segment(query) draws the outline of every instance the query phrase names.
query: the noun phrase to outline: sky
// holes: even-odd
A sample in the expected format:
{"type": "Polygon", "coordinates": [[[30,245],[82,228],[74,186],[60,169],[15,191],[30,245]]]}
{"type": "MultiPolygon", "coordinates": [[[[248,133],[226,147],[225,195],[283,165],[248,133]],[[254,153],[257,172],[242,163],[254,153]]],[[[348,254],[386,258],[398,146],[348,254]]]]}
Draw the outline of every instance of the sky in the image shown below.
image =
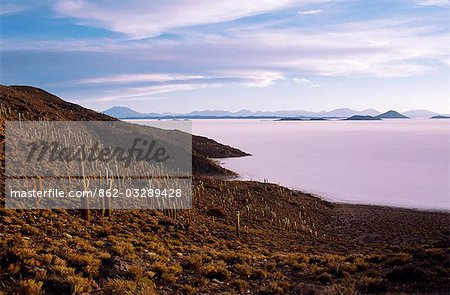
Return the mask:
{"type": "Polygon", "coordinates": [[[125,1],[95,0],[10,1],[2,0],[0,4],[0,83],[4,85],[30,85],[42,88],[68,100],[99,111],[115,106],[126,106],[141,112],[165,112],[182,113],[197,110],[216,109],[234,111],[244,109],[269,111],[299,109],[317,111],[348,107],[359,110],[374,108],[380,111],[395,110],[427,109],[439,113],[450,113],[450,36],[449,32],[450,0],[357,0],[353,1],[335,0],[163,0],[131,0],[125,1]]]}

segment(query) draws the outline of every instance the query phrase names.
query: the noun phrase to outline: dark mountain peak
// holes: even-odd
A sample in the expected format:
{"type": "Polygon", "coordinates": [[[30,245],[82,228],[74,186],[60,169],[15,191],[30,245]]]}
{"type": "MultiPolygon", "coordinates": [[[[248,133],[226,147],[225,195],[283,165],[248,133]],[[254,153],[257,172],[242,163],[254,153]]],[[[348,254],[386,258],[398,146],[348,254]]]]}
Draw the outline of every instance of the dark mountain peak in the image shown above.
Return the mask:
{"type": "Polygon", "coordinates": [[[446,115],[438,115],[430,117],[430,119],[450,119],[450,116],[446,115]]]}
{"type": "Polygon", "coordinates": [[[354,115],[350,117],[343,120],[353,120],[357,121],[362,120],[364,121],[369,120],[380,120],[382,119],[377,116],[375,117],[368,115],[354,115]]]}
{"type": "Polygon", "coordinates": [[[376,118],[385,119],[405,119],[409,117],[403,115],[398,112],[393,110],[390,110],[382,114],[376,116],[376,118]]]}

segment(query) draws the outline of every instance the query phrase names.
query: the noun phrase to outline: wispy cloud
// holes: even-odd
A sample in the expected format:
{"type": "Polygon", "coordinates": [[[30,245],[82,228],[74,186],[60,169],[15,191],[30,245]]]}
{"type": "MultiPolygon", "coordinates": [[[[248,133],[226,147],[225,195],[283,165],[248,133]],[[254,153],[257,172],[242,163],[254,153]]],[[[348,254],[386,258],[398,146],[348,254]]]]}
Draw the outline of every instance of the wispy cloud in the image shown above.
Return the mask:
{"type": "MultiPolygon", "coordinates": [[[[441,44],[450,44],[450,33],[423,20],[411,19],[378,19],[370,21],[350,22],[329,26],[312,28],[273,28],[255,29],[241,25],[239,31],[232,28],[222,34],[186,31],[182,39],[176,40],[147,39],[136,41],[110,40],[58,41],[13,42],[1,41],[2,50],[33,50],[53,52],[82,52],[96,54],[98,59],[107,59],[118,72],[113,74],[81,79],[76,83],[93,84],[121,84],[145,82],[167,82],[193,80],[207,80],[222,79],[222,83],[246,85],[253,87],[266,87],[288,75],[359,76],[390,77],[403,77],[426,73],[443,66],[448,67],[449,54],[447,48],[441,44]],[[133,73],[133,67],[153,69],[162,67],[190,74],[177,74],[170,70],[155,70],[142,74],[121,74],[120,69],[133,73]],[[191,74],[193,68],[199,69],[196,74],[191,74]]],[[[87,63],[86,70],[91,66],[87,63]]]]}
{"type": "Polygon", "coordinates": [[[234,84],[249,87],[259,87],[257,88],[267,87],[273,85],[276,81],[283,80],[284,76],[281,72],[262,70],[252,70],[248,69],[246,70],[229,70],[220,72],[215,76],[218,78],[224,78],[232,80],[234,84]]]}
{"type": "Polygon", "coordinates": [[[423,1],[419,1],[418,4],[424,6],[436,6],[440,7],[449,8],[450,6],[450,0],[421,0],[423,1]]]}
{"type": "Polygon", "coordinates": [[[301,85],[306,85],[311,87],[316,88],[320,86],[319,84],[316,84],[309,80],[305,78],[293,78],[292,80],[297,83],[301,85]]]}
{"type": "Polygon", "coordinates": [[[310,10],[304,10],[298,11],[298,14],[301,15],[312,15],[321,13],[324,11],[321,9],[312,9],[310,10]]]}
{"type": "Polygon", "coordinates": [[[207,88],[212,88],[221,87],[221,84],[168,84],[166,85],[158,85],[142,87],[128,88],[123,89],[120,93],[108,95],[101,95],[98,97],[91,99],[91,101],[103,102],[112,101],[137,100],[135,99],[144,100],[154,100],[155,95],[171,92],[187,91],[191,90],[207,88]]]}
{"type": "Polygon", "coordinates": [[[158,83],[177,83],[187,81],[199,82],[223,80],[229,80],[230,82],[251,87],[266,87],[272,85],[275,81],[284,79],[283,74],[279,72],[260,70],[225,70],[218,72],[210,72],[205,75],[185,74],[159,73],[137,74],[124,74],[101,77],[93,77],[74,81],[78,84],[125,84],[149,82],[158,83]]]}
{"type": "Polygon", "coordinates": [[[200,75],[185,75],[175,74],[153,73],[147,74],[125,74],[101,77],[82,79],[75,82],[81,84],[124,84],[144,82],[164,82],[181,81],[188,80],[205,79],[205,77],[200,75]]]}
{"type": "Polygon", "coordinates": [[[215,88],[232,85],[244,87],[267,87],[274,84],[277,81],[285,78],[282,73],[262,70],[227,70],[222,72],[210,73],[206,75],[193,75],[167,74],[161,73],[116,75],[112,76],[90,78],[74,81],[78,84],[94,84],[109,85],[122,84],[122,90],[120,95],[115,94],[111,95],[107,94],[95,99],[97,101],[106,101],[117,100],[134,99],[138,98],[143,99],[151,99],[155,95],[164,93],[184,91],[208,88],[215,88]],[[140,86],[130,86],[136,83],[142,84],[140,86]]]}
{"type": "Polygon", "coordinates": [[[26,7],[21,5],[11,4],[1,4],[0,7],[0,15],[5,15],[18,13],[23,11],[26,10],[26,7]]]}
{"type": "Polygon", "coordinates": [[[154,36],[171,29],[190,26],[224,22],[268,12],[288,7],[306,1],[292,0],[275,0],[253,1],[227,0],[217,0],[213,1],[203,0],[192,1],[184,0],[168,3],[162,0],[147,1],[139,0],[122,2],[116,1],[113,6],[108,0],[59,0],[53,9],[61,16],[77,19],[80,23],[104,28],[127,35],[132,38],[142,38],[154,36]]]}

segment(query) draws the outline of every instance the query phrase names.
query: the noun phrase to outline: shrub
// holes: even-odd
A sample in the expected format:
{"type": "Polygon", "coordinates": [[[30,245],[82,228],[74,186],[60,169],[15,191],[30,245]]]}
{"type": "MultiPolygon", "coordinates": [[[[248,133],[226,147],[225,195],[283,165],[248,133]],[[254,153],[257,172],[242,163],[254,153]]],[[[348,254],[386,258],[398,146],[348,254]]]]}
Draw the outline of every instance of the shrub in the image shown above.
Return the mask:
{"type": "Polygon", "coordinates": [[[361,292],[368,293],[379,293],[384,292],[387,290],[387,286],[386,281],[381,278],[364,277],[359,280],[358,284],[358,288],[361,292]]]}
{"type": "Polygon", "coordinates": [[[245,290],[249,288],[249,284],[245,281],[241,279],[238,279],[231,282],[231,287],[236,290],[241,291],[245,290]]]}
{"type": "Polygon", "coordinates": [[[67,276],[63,277],[57,276],[52,277],[48,278],[44,281],[44,288],[48,293],[53,294],[80,294],[90,292],[92,291],[94,283],[92,280],[85,278],[77,276],[67,276]]]}
{"type": "Polygon", "coordinates": [[[30,248],[15,248],[14,253],[18,258],[23,260],[28,259],[36,258],[37,255],[36,254],[34,250],[30,248]]]}
{"type": "Polygon", "coordinates": [[[369,265],[368,263],[364,261],[364,259],[358,257],[354,260],[353,265],[355,266],[358,271],[362,271],[368,269],[369,265]]]}
{"type": "Polygon", "coordinates": [[[55,265],[51,267],[51,272],[56,275],[63,276],[73,276],[75,273],[75,269],[73,268],[68,267],[60,265],[55,265]]]}
{"type": "Polygon", "coordinates": [[[263,279],[268,278],[266,277],[270,274],[268,272],[262,269],[254,269],[253,273],[251,274],[251,278],[256,279],[263,279]]]}
{"type": "Polygon", "coordinates": [[[201,273],[206,277],[210,279],[216,279],[222,281],[228,280],[231,276],[231,272],[227,269],[225,264],[222,262],[220,263],[210,264],[206,266],[201,269],[201,273]]]}
{"type": "Polygon", "coordinates": [[[246,264],[236,264],[233,266],[237,273],[246,277],[250,277],[253,273],[253,268],[250,266],[246,264]]]}
{"type": "Polygon", "coordinates": [[[131,265],[128,269],[128,271],[132,279],[136,279],[134,280],[141,278],[144,274],[145,269],[141,266],[137,265],[131,265]]]}
{"type": "Polygon", "coordinates": [[[57,256],[53,256],[52,265],[66,266],[67,264],[67,262],[63,259],[57,256]]]}
{"type": "Polygon", "coordinates": [[[104,237],[105,238],[111,235],[113,232],[112,228],[109,226],[103,225],[105,226],[95,226],[94,229],[100,237],[104,237]]]}
{"type": "Polygon", "coordinates": [[[207,215],[219,218],[223,218],[227,216],[221,208],[211,208],[206,211],[207,215]]]}
{"type": "Polygon", "coordinates": [[[296,262],[292,264],[292,268],[293,270],[298,272],[299,271],[303,271],[307,269],[307,264],[303,262],[300,263],[296,262]]]}
{"type": "Polygon", "coordinates": [[[206,259],[207,258],[205,254],[195,254],[188,256],[183,258],[183,259],[181,262],[182,267],[187,270],[191,269],[195,270],[200,268],[202,266],[206,259]]]}
{"type": "Polygon", "coordinates": [[[345,283],[337,284],[333,284],[326,290],[326,294],[331,295],[358,295],[359,293],[355,288],[354,284],[350,282],[346,281],[343,282],[345,283]]]}
{"type": "Polygon", "coordinates": [[[171,283],[175,283],[177,278],[177,275],[182,272],[182,267],[178,264],[174,264],[168,267],[165,263],[161,262],[154,262],[151,266],[151,268],[155,273],[156,276],[161,278],[167,282],[171,283]]]}
{"type": "Polygon", "coordinates": [[[116,242],[112,247],[113,252],[117,255],[120,256],[124,256],[127,254],[134,254],[134,247],[131,243],[125,242],[123,242],[119,241],[121,242],[116,242]]]}
{"type": "Polygon", "coordinates": [[[284,294],[283,285],[281,285],[276,281],[271,281],[262,291],[261,293],[264,294],[284,294]]]}
{"type": "Polygon", "coordinates": [[[43,254],[38,257],[38,258],[42,265],[47,265],[45,266],[51,265],[51,264],[53,260],[53,255],[51,254],[43,254]]]}
{"type": "Polygon", "coordinates": [[[422,281],[425,277],[426,276],[423,270],[417,268],[411,264],[408,264],[404,266],[396,266],[388,273],[388,277],[390,280],[399,281],[422,281]]]}
{"type": "Polygon", "coordinates": [[[14,263],[10,264],[7,268],[7,272],[11,274],[17,274],[21,269],[20,265],[17,263],[14,263]]]}
{"type": "Polygon", "coordinates": [[[74,294],[79,294],[88,293],[92,291],[92,289],[93,281],[89,279],[77,276],[70,276],[72,277],[68,277],[67,281],[71,286],[71,293],[74,294]]]}
{"type": "Polygon", "coordinates": [[[437,261],[447,261],[448,259],[448,254],[446,251],[446,250],[438,248],[432,248],[430,249],[426,249],[424,252],[426,255],[437,261]]]}
{"type": "Polygon", "coordinates": [[[332,281],[332,277],[329,273],[325,272],[322,273],[317,277],[318,281],[322,284],[327,284],[331,282],[332,281]]]}
{"type": "Polygon", "coordinates": [[[252,257],[250,255],[242,253],[239,253],[227,251],[228,252],[223,253],[219,253],[218,258],[224,260],[227,264],[231,265],[239,263],[241,264],[248,263],[250,262],[252,257]]]}
{"type": "Polygon", "coordinates": [[[387,265],[403,265],[411,261],[412,260],[412,256],[410,254],[404,253],[397,253],[397,254],[390,256],[386,262],[387,265]]]}
{"type": "Polygon", "coordinates": [[[102,293],[106,295],[121,295],[136,294],[137,289],[137,285],[136,282],[122,279],[111,279],[106,282],[103,286],[102,293]]]}
{"type": "Polygon", "coordinates": [[[366,260],[371,263],[380,263],[384,261],[383,257],[379,255],[374,255],[367,257],[366,260]]]}
{"type": "Polygon", "coordinates": [[[38,282],[32,279],[27,279],[25,280],[21,280],[18,285],[19,293],[20,294],[24,294],[35,295],[42,294],[42,290],[43,282],[40,281],[38,282]]]}
{"type": "Polygon", "coordinates": [[[180,289],[181,290],[183,294],[194,295],[192,294],[197,294],[197,289],[194,287],[190,285],[182,285],[180,289]]]}

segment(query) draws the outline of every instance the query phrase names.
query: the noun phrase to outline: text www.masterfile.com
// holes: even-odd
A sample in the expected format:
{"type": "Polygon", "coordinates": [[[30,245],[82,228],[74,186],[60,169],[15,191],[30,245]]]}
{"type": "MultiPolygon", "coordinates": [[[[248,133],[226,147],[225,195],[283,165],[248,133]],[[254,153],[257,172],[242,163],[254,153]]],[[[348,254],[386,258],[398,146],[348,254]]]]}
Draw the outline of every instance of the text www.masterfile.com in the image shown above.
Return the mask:
{"type": "Polygon", "coordinates": [[[94,198],[98,197],[115,198],[121,197],[134,198],[179,198],[183,197],[183,189],[174,187],[172,188],[127,188],[122,190],[116,189],[105,189],[95,188],[91,190],[70,190],[68,191],[56,188],[52,188],[44,190],[10,190],[10,197],[15,198],[94,198]]]}

